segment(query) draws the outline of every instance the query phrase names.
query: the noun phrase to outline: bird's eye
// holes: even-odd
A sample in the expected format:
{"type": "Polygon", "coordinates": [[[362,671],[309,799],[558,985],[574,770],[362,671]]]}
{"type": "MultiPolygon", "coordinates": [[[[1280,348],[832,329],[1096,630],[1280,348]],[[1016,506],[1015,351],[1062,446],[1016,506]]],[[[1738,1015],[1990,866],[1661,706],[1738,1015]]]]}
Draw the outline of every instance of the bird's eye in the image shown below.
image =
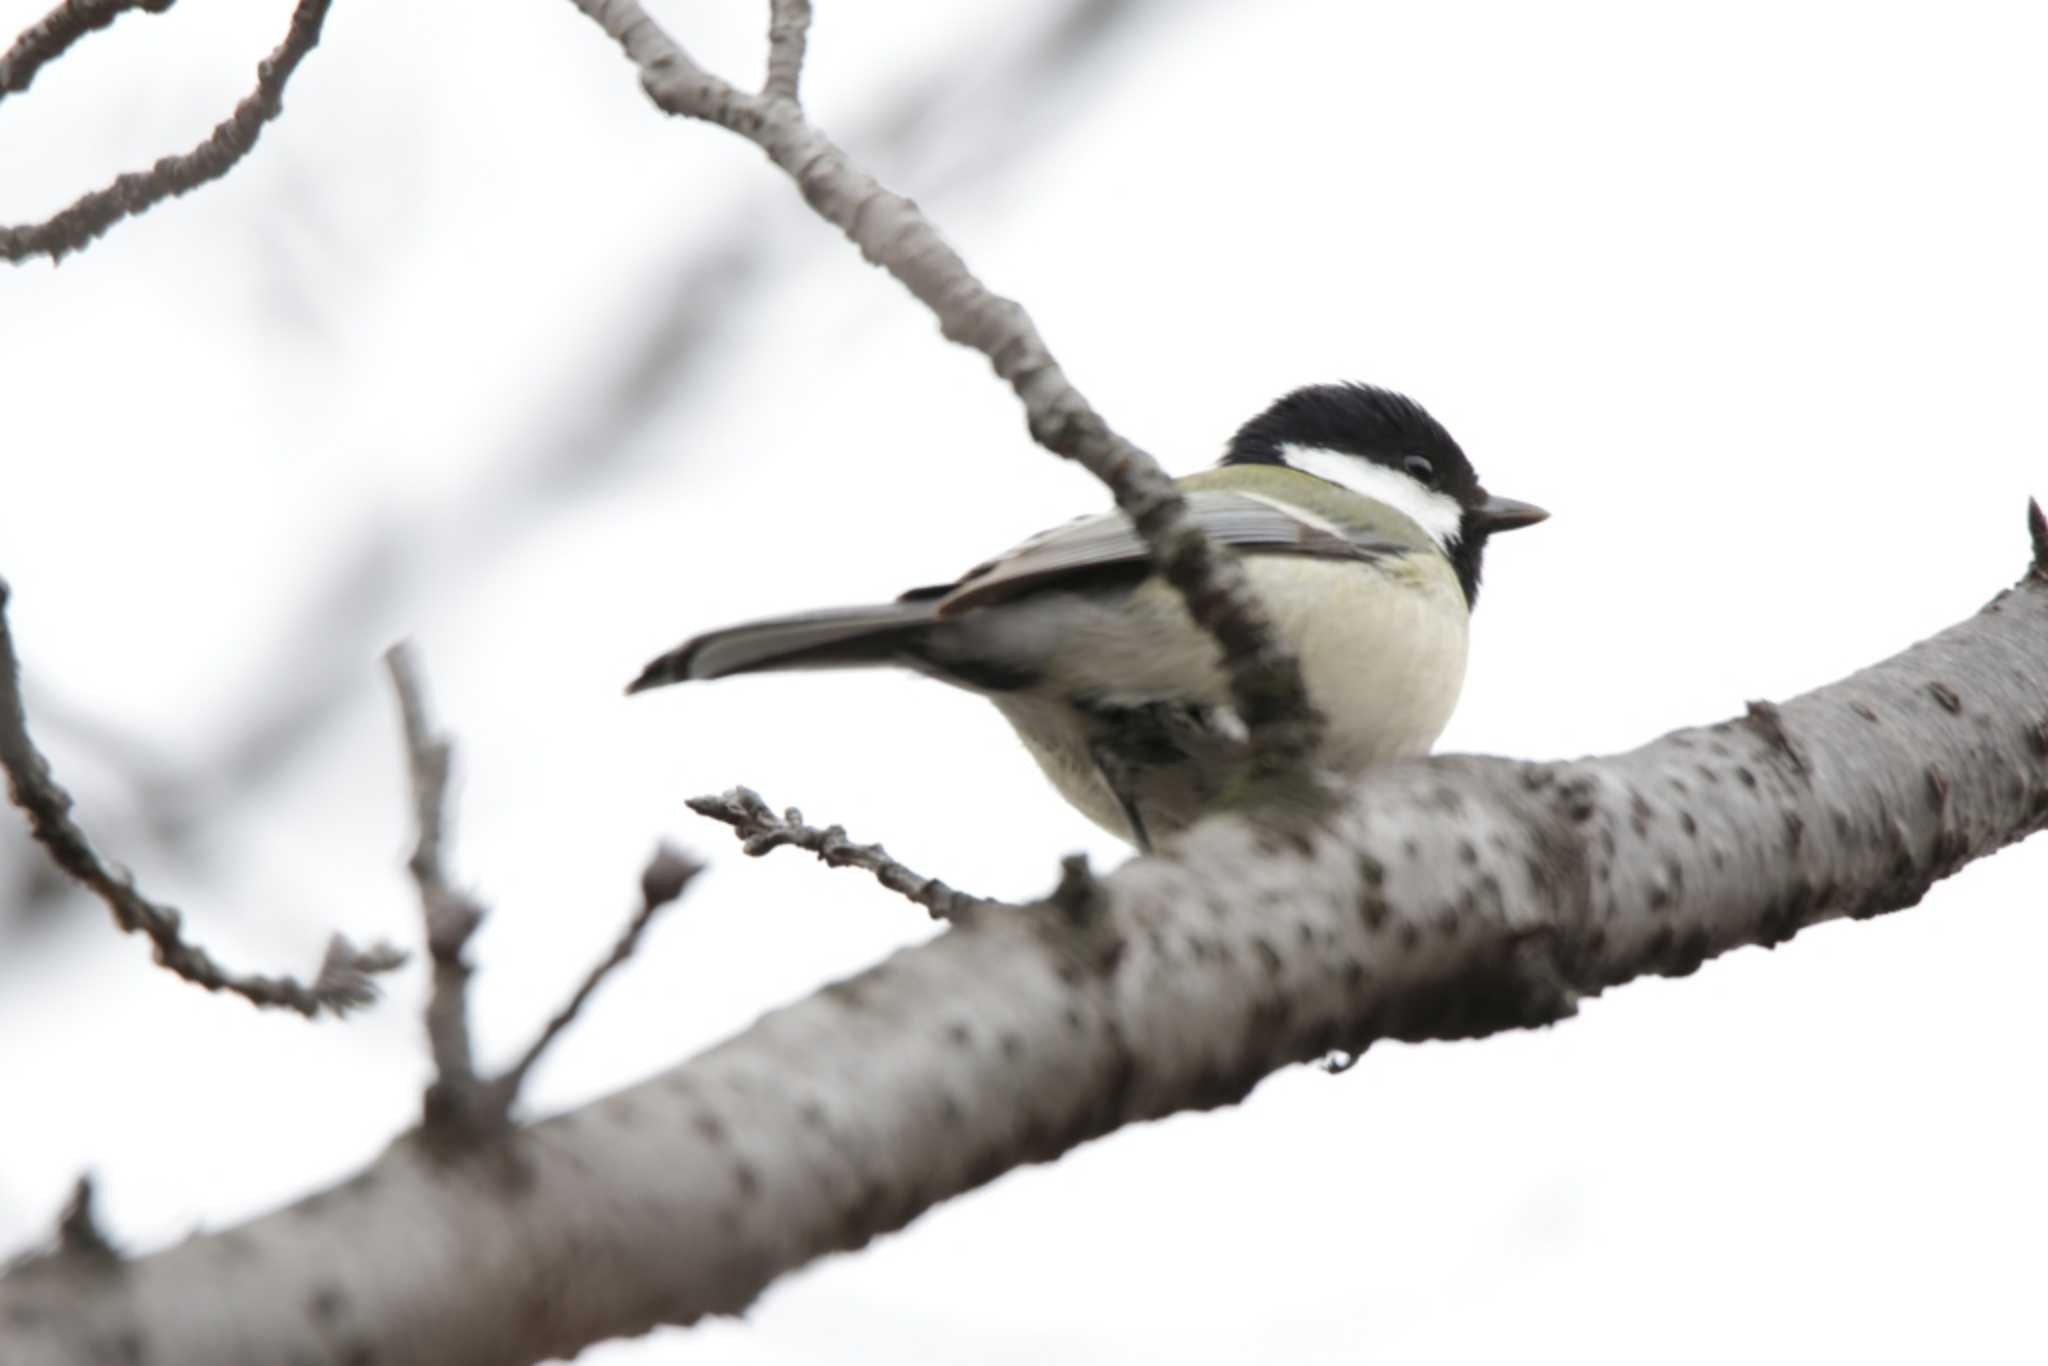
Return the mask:
{"type": "Polygon", "coordinates": [[[1406,473],[1420,482],[1427,484],[1433,483],[1436,472],[1432,461],[1425,456],[1418,454],[1410,454],[1405,457],[1403,467],[1406,473]]]}

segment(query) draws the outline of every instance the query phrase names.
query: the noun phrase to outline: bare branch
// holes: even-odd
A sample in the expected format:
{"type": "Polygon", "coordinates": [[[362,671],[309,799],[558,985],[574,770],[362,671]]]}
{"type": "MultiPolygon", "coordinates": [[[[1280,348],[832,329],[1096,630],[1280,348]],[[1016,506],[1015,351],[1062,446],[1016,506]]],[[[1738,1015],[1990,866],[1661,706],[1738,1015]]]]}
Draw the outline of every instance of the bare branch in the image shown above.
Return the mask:
{"type": "Polygon", "coordinates": [[[57,59],[87,33],[107,27],[121,14],[133,10],[159,14],[167,11],[176,0],[63,0],[43,18],[21,33],[4,54],[0,54],[0,97],[26,90],[44,65],[57,59]]]}
{"type": "Polygon", "coordinates": [[[433,732],[412,648],[402,642],[386,651],[385,661],[399,706],[410,780],[417,843],[407,865],[420,895],[425,937],[434,969],[425,1022],[437,1076],[426,1092],[423,1123],[427,1132],[451,1139],[468,1139],[499,1124],[475,1071],[467,1018],[466,989],[472,970],[463,953],[484,912],[480,904],[451,888],[444,866],[445,813],[452,758],[450,742],[433,732]]]}
{"type": "Polygon", "coordinates": [[[642,905],[606,958],[597,965],[511,1070],[495,1078],[482,1079],[476,1069],[467,1017],[467,988],[473,969],[463,955],[484,913],[479,904],[453,889],[445,868],[446,808],[453,753],[447,739],[433,731],[413,650],[403,642],[387,651],[386,662],[399,706],[410,777],[417,842],[407,865],[419,892],[434,974],[425,1021],[436,1074],[424,1097],[421,1133],[443,1155],[459,1154],[505,1134],[510,1125],[510,1111],[528,1074],[555,1039],[569,1026],[606,976],[633,954],[642,933],[659,910],[679,897],[702,867],[663,844],[642,873],[642,905]]]}
{"type": "Polygon", "coordinates": [[[756,122],[759,101],[702,68],[646,13],[637,0],[571,0],[579,9],[594,20],[622,49],[639,70],[643,87],[658,106],[674,114],[705,119],[752,136],[737,125],[756,122]]]}
{"type": "Polygon", "coordinates": [[[60,1216],[58,1227],[58,1254],[111,1263],[119,1259],[119,1251],[99,1226],[94,1205],[94,1185],[90,1174],[82,1174],[78,1178],[60,1216]]]}
{"type": "Polygon", "coordinates": [[[642,904],[607,957],[594,967],[566,1005],[551,1019],[517,1064],[494,1082],[501,1103],[508,1113],[531,1070],[550,1045],[570,1024],[607,975],[632,955],[644,930],[662,908],[678,899],[704,866],[665,843],[660,845],[643,873],[641,882],[642,904]]]}
{"type": "Polygon", "coordinates": [[[830,867],[855,867],[871,873],[882,886],[925,908],[937,920],[951,920],[989,902],[951,888],[937,878],[925,878],[892,858],[881,844],[853,844],[842,826],[834,825],[821,829],[805,824],[800,810],[791,807],[779,818],[763,799],[747,787],[737,787],[721,795],[693,797],[686,802],[692,811],[731,826],[742,840],[743,853],[756,858],[785,845],[809,851],[830,867]]]}
{"type": "Polygon", "coordinates": [[[96,1213],[94,1184],[90,1173],[80,1174],[58,1216],[53,1236],[31,1248],[0,1261],[0,1279],[37,1275],[61,1275],[67,1269],[90,1278],[119,1267],[123,1254],[100,1227],[96,1213]]]}
{"type": "Polygon", "coordinates": [[[257,88],[191,152],[162,158],[145,171],[124,173],[103,189],[91,191],[43,222],[17,226],[0,226],[0,259],[20,261],[44,254],[59,262],[69,252],[80,250],[121,219],[139,214],[166,198],[182,194],[222,176],[253,148],[265,124],[281,112],[283,91],[302,58],[316,45],[331,0],[299,0],[283,41],[259,64],[257,88]]]}
{"type": "Polygon", "coordinates": [[[811,16],[811,0],[771,0],[771,17],[767,76],[762,93],[768,99],[785,99],[793,103],[799,102],[799,86],[811,16]]]}
{"type": "Polygon", "coordinates": [[[1896,911],[1968,862],[2048,826],[2047,584],[2031,575],[1967,621],[1855,675],[1779,705],[1769,722],[1742,717],[1671,734],[1626,754],[1554,764],[1453,756],[1376,767],[1316,822],[1284,826],[1227,814],[1197,824],[1165,851],[1095,880],[1077,862],[1046,904],[977,916],[811,996],[665,1074],[515,1135],[523,1180],[516,1199],[478,1198],[489,1157],[424,1162],[417,1144],[396,1143],[358,1179],[238,1228],[123,1264],[122,1294],[96,1294],[82,1276],[0,1278],[0,1323],[18,1323],[8,1366],[77,1361],[91,1344],[132,1332],[147,1358],[231,1365],[284,1360],[305,1341],[305,1286],[331,1284],[352,1305],[364,1355],[475,1364],[573,1355],[594,1341],[740,1311],[781,1273],[901,1227],[943,1200],[1132,1122],[1237,1102],[1276,1067],[1360,1050],[1375,1039],[1459,1038],[1558,1021],[1583,997],[1640,975],[1681,975],[1738,944],[1775,944],[1824,919],[1896,911]]]}
{"type": "Polygon", "coordinates": [[[375,998],[372,975],[390,970],[405,960],[402,952],[382,943],[360,951],[338,934],[331,939],[317,979],[310,988],[293,978],[235,974],[219,966],[206,951],[182,937],[180,912],[142,896],[126,873],[107,868],[71,815],[72,798],[53,778],[47,762],[30,739],[20,691],[20,670],[6,616],[9,589],[0,580],[0,765],[7,772],[12,800],[27,815],[31,833],[58,867],[101,899],[123,931],[144,934],[155,947],[155,961],[177,975],[208,990],[226,990],[258,1006],[289,1009],[311,1018],[324,1012],[339,1016],[375,998]]]}
{"type": "Polygon", "coordinates": [[[2038,500],[2029,498],[2028,507],[2028,523],[2032,552],[2030,572],[2035,579],[2048,579],[2048,515],[2044,515],[2038,500]]]}
{"type": "Polygon", "coordinates": [[[705,71],[633,0],[574,0],[635,62],[650,98],[667,112],[717,123],[753,141],[793,178],[812,209],[839,227],[869,260],[889,271],[936,315],[946,338],[982,352],[1023,402],[1033,437],[1050,450],[1081,463],[1106,484],[1148,544],[1154,565],[1184,598],[1193,617],[1220,643],[1231,682],[1233,706],[1247,726],[1258,771],[1287,772],[1313,753],[1322,728],[1295,661],[1278,637],[1235,557],[1213,546],[1188,517],[1181,493],[1150,456],[1110,428],[1065,375],[1021,304],[988,291],[912,202],[882,187],[807,119],[795,102],[752,95],[705,71]]]}

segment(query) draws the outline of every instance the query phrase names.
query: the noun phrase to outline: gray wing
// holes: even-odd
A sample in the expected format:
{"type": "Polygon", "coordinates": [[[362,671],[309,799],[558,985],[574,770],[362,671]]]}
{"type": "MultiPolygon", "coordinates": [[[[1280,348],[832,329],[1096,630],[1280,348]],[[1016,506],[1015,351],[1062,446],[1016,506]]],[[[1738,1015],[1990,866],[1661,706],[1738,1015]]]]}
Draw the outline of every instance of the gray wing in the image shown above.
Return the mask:
{"type": "MultiPolygon", "coordinates": [[[[954,584],[906,593],[905,600],[936,600],[936,612],[942,616],[1000,601],[1053,582],[1108,570],[1143,568],[1149,551],[1130,520],[1119,510],[1077,520],[1034,537],[971,570],[954,584]]],[[[1191,517],[1216,541],[1232,546],[1281,553],[1370,561],[1400,553],[1401,547],[1363,533],[1351,534],[1336,526],[1265,499],[1222,491],[1199,491],[1186,495],[1191,517]]]]}

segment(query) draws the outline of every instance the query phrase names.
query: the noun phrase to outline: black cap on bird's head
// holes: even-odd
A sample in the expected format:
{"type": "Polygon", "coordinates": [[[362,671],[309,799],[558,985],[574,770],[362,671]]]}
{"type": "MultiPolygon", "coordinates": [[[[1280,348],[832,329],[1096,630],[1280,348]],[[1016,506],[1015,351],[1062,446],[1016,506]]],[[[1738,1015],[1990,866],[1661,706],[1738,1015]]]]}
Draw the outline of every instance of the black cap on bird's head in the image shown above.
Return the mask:
{"type": "Polygon", "coordinates": [[[1361,383],[1306,386],[1286,395],[1238,429],[1223,459],[1223,464],[1283,464],[1386,502],[1416,521],[1439,544],[1455,568],[1469,604],[1476,597],[1485,542],[1491,534],[1534,524],[1549,514],[1534,505],[1491,495],[1481,486],[1469,460],[1445,428],[1415,402],[1399,394],[1361,383]]]}

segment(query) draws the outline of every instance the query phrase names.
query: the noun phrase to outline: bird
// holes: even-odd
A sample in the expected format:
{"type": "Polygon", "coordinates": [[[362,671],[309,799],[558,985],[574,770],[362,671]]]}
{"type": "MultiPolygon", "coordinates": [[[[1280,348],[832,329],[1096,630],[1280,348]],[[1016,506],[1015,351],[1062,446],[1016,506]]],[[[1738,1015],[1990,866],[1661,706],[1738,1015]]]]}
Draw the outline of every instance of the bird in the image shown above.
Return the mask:
{"type": "MultiPolygon", "coordinates": [[[[767,617],[701,633],[649,662],[626,692],[763,671],[897,665],[992,701],[1061,796],[1100,827],[1147,852],[1216,807],[1245,775],[1248,754],[1217,644],[1194,622],[1177,591],[1153,570],[1145,543],[1124,513],[1112,509],[1041,532],[944,584],[910,589],[891,602],[767,617]]],[[[1350,382],[1312,385],[1288,392],[1237,429],[1216,466],[1178,479],[1190,516],[1214,541],[1234,548],[1279,637],[1293,650],[1312,701],[1325,719],[1314,763],[1341,776],[1428,752],[1451,716],[1465,676],[1468,630],[1489,537],[1547,519],[1540,506],[1488,493],[1452,435],[1417,402],[1386,389],[1350,382]]]]}

